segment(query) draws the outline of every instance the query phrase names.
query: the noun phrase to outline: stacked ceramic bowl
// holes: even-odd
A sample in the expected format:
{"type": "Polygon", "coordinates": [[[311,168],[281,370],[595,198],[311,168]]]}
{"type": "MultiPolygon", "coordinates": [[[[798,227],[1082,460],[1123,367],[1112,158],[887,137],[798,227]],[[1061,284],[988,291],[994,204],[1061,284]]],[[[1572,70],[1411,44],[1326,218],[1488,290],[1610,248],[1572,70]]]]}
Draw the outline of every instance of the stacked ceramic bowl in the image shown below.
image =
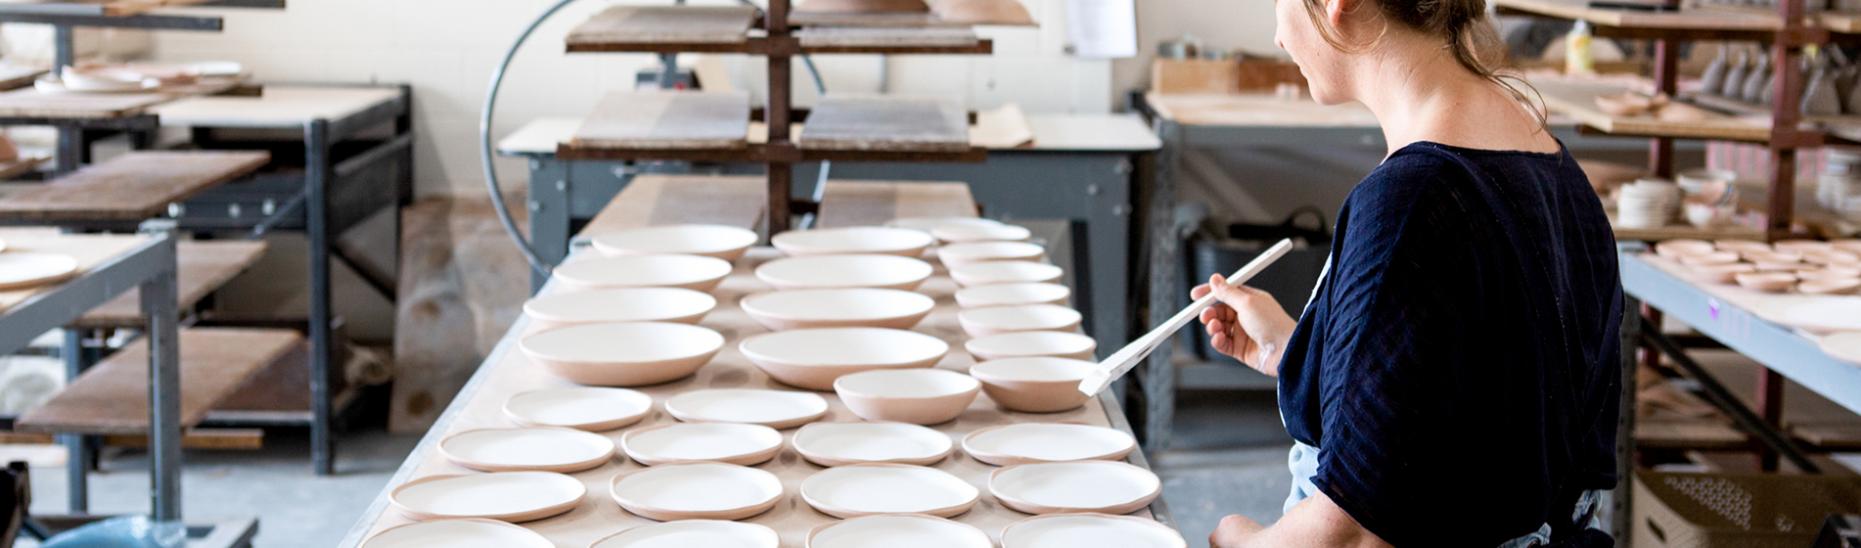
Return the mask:
{"type": "Polygon", "coordinates": [[[1861,293],[1861,241],[1784,240],[1773,243],[1743,240],[1726,240],[1707,242],[1702,240],[1676,239],[1661,242],[1655,246],[1656,254],[1681,265],[1692,279],[1703,283],[1728,285],[1735,284],[1752,290],[1770,293],[1797,293],[1813,295],[1849,295],[1861,293]]]}
{"type": "Polygon", "coordinates": [[[1686,197],[1681,212],[1687,223],[1698,228],[1710,228],[1730,224],[1737,211],[1738,195],[1735,184],[1736,174],[1730,170],[1706,168],[1686,170],[1678,175],[1677,180],[1686,197]]]}
{"type": "Polygon", "coordinates": [[[1617,222],[1620,226],[1630,228],[1656,228],[1668,225],[1679,213],[1682,201],[1682,194],[1679,186],[1670,181],[1651,179],[1642,179],[1623,186],[1619,189],[1616,202],[1617,208],[1617,222]]]}
{"type": "Polygon", "coordinates": [[[1845,149],[1830,147],[1827,151],[1826,166],[1818,182],[1817,193],[1818,202],[1826,208],[1848,219],[1861,221],[1861,154],[1845,149]]]}

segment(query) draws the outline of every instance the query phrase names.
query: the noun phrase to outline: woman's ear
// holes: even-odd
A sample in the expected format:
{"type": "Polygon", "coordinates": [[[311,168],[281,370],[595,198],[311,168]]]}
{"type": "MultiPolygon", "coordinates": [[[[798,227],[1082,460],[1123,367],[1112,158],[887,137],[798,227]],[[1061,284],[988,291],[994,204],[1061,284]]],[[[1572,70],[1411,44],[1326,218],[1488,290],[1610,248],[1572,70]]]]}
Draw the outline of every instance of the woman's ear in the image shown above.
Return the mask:
{"type": "Polygon", "coordinates": [[[1357,8],[1357,3],[1364,0],[1325,0],[1325,13],[1327,21],[1332,29],[1342,29],[1346,18],[1349,13],[1357,8]]]}

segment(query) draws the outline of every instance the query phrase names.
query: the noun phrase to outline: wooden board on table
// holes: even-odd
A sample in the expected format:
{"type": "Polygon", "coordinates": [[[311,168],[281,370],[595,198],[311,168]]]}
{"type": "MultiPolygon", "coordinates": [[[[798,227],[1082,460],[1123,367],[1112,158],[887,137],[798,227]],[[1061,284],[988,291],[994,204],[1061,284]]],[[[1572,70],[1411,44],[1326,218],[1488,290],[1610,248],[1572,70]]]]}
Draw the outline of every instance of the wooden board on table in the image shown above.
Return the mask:
{"type": "Polygon", "coordinates": [[[966,111],[954,103],[935,99],[875,96],[830,96],[823,97],[810,113],[796,144],[803,149],[832,150],[927,151],[961,151],[970,148],[966,111]]]}
{"type": "Polygon", "coordinates": [[[1151,67],[1151,90],[1160,94],[1237,94],[1240,90],[1239,63],[1233,60],[1175,59],[1155,59],[1151,67]]]}
{"type": "Polygon", "coordinates": [[[930,9],[941,20],[964,25],[1024,26],[1035,26],[1036,22],[1027,9],[1019,0],[925,0],[930,9]]]}
{"type": "Polygon", "coordinates": [[[569,48],[616,44],[692,43],[719,44],[738,44],[746,42],[748,33],[756,18],[756,9],[749,6],[615,6],[601,12],[571,30],[566,39],[569,48]]]}
{"type": "MultiPolygon", "coordinates": [[[[265,241],[182,241],[177,243],[177,309],[183,311],[190,309],[214,291],[257,262],[267,248],[265,241]]],[[[138,327],[146,323],[140,307],[139,291],[132,290],[88,312],[71,325],[84,328],[109,328],[138,327]]]]}
{"type": "Polygon", "coordinates": [[[1668,419],[1664,420],[1638,420],[1635,425],[1635,442],[1638,447],[1672,449],[1707,449],[1724,450],[1749,448],[1752,442],[1750,436],[1720,420],[1708,419],[1668,419]]]}
{"type": "Polygon", "coordinates": [[[110,119],[127,117],[141,114],[149,107],[170,100],[173,96],[163,93],[45,93],[29,87],[0,92],[0,117],[20,117],[74,119],[110,119]]]}
{"type": "MultiPolygon", "coordinates": [[[[148,353],[146,342],[133,345],[99,362],[42,405],[26,412],[14,425],[19,431],[102,434],[134,434],[147,432],[149,421],[148,398],[148,353]]],[[[180,424],[186,428],[199,423],[209,409],[261,369],[275,361],[303,339],[293,330],[212,328],[180,330],[180,424]]]]}
{"type": "Polygon", "coordinates": [[[1643,91],[1652,88],[1611,80],[1591,80],[1557,77],[1533,77],[1529,83],[1536,88],[1550,111],[1607,133],[1619,135],[1757,141],[1767,141],[1772,130],[1769,117],[1764,115],[1738,116],[1715,115],[1700,121],[1665,121],[1652,116],[1616,116],[1603,111],[1594,103],[1598,97],[1623,93],[1632,89],[1643,91]]]}
{"type": "Polygon", "coordinates": [[[929,27],[967,27],[972,25],[944,20],[933,13],[927,12],[850,13],[814,12],[798,12],[790,14],[790,25],[797,27],[873,27],[896,28],[929,27]]]}
{"type": "MultiPolygon", "coordinates": [[[[6,243],[6,252],[38,252],[59,254],[73,257],[77,263],[77,275],[81,276],[92,268],[118,258],[149,241],[149,237],[133,235],[75,235],[53,234],[17,234],[9,232],[0,237],[6,243]]],[[[0,314],[16,305],[55,289],[61,284],[54,283],[46,285],[20,289],[0,291],[0,314]]]]}
{"type": "Polygon", "coordinates": [[[383,87],[265,86],[261,94],[253,96],[204,96],[184,98],[157,106],[151,111],[159,116],[163,125],[224,128],[295,128],[315,119],[338,120],[400,98],[400,89],[383,87]]]}
{"type": "Polygon", "coordinates": [[[929,8],[923,0],[804,0],[794,7],[796,13],[895,13],[899,12],[914,13],[928,12],[929,8]]]}
{"type": "Polygon", "coordinates": [[[581,235],[598,235],[604,232],[636,227],[683,223],[716,224],[756,230],[761,227],[767,207],[767,179],[762,176],[727,176],[643,174],[637,176],[606,206],[584,226],[581,235]]]}
{"type": "Polygon", "coordinates": [[[139,151],[124,154],[35,187],[20,189],[0,196],[0,220],[34,222],[140,221],[162,214],[170,203],[182,201],[204,190],[252,174],[270,160],[267,152],[139,151]]]}
{"type": "Polygon", "coordinates": [[[743,148],[747,145],[750,110],[748,93],[737,92],[625,91],[608,93],[576,131],[570,142],[576,147],[596,147],[607,146],[632,148],[689,149],[743,148]]]}
{"type": "Polygon", "coordinates": [[[1701,229],[1688,224],[1676,223],[1660,227],[1646,228],[1637,228],[1620,226],[1612,212],[1610,219],[1616,239],[1620,241],[1640,241],[1653,242],[1670,239],[1703,239],[1707,240],[1724,239],[1764,240],[1763,230],[1741,225],[1732,225],[1701,229]]]}
{"type": "Polygon", "coordinates": [[[967,183],[957,182],[872,181],[829,180],[826,184],[820,206],[818,225],[822,228],[881,225],[896,218],[924,216],[929,217],[973,217],[979,214],[974,198],[967,183]]]}
{"type": "Polygon", "coordinates": [[[944,48],[974,47],[980,43],[980,37],[970,28],[952,27],[889,28],[879,27],[815,27],[801,29],[794,33],[802,47],[881,47],[900,48],[911,47],[944,48]]]}
{"type": "Polygon", "coordinates": [[[1494,5],[1502,10],[1512,10],[1567,19],[1588,21],[1596,26],[1647,29],[1718,31],[1732,30],[1741,31],[1772,31],[1781,28],[1781,20],[1773,14],[1769,15],[1742,13],[1709,9],[1685,9],[1673,12],[1662,12],[1622,9],[1591,8],[1585,0],[1495,0],[1494,5]]]}
{"type": "Polygon", "coordinates": [[[1185,125],[1210,126],[1285,127],[1378,127],[1378,122],[1368,109],[1357,103],[1341,105],[1321,105],[1309,99],[1283,99],[1273,95],[1261,94],[1206,94],[1178,95],[1149,93],[1146,101],[1163,118],[1185,125]]]}

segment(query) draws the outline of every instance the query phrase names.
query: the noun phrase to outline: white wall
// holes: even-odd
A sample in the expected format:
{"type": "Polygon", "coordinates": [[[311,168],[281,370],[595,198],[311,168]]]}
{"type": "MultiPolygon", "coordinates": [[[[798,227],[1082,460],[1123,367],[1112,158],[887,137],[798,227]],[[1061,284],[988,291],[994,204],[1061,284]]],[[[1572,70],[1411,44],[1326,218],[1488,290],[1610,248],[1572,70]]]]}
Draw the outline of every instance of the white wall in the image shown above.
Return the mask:
{"type": "Polygon", "coordinates": [[[1218,50],[1240,49],[1259,54],[1281,54],[1273,42],[1274,26],[1273,0],[1137,0],[1138,57],[1116,61],[1113,79],[1117,93],[1148,87],[1150,63],[1159,41],[1177,39],[1186,34],[1193,36],[1206,48],[1218,50]]]}
{"type": "MultiPolygon", "coordinates": [[[[260,82],[321,81],[412,83],[417,129],[417,189],[424,194],[455,192],[481,194],[483,182],[478,170],[477,119],[491,71],[517,33],[555,0],[292,0],[286,10],[211,10],[226,17],[222,33],[156,32],[156,57],[166,60],[235,60],[244,63],[260,82]]],[[[1062,0],[1023,0],[1037,19],[1049,23],[1040,29],[988,28],[982,32],[996,40],[994,57],[923,56],[891,58],[888,84],[892,93],[960,96],[973,108],[988,108],[1011,100],[1034,112],[1103,112],[1114,102],[1110,62],[1075,60],[1062,55],[1062,0]]],[[[500,100],[497,127],[500,134],[539,116],[583,116],[605,90],[630,88],[636,71],[655,62],[651,56],[635,54],[562,54],[562,38],[571,27],[614,1],[583,0],[564,9],[544,25],[517,56],[500,100]]],[[[877,91],[882,60],[875,56],[817,56],[830,91],[877,91]]],[[[734,56],[725,59],[743,89],[761,88],[765,71],[760,60],[734,56]]],[[[797,62],[794,79],[804,105],[812,98],[812,82],[797,62]]],[[[499,177],[509,185],[522,184],[522,167],[514,162],[503,162],[499,177]]],[[[717,3],[723,0],[693,0],[697,3],[717,3]]]]}

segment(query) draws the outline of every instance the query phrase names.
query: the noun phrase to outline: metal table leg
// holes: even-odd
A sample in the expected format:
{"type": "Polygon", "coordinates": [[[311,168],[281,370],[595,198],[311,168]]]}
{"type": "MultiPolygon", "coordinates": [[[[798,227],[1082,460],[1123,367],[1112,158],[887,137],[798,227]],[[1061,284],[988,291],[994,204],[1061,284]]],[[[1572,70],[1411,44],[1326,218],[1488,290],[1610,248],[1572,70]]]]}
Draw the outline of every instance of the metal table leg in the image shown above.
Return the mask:
{"type": "MultiPolygon", "coordinates": [[[[545,161],[530,158],[529,196],[526,204],[529,213],[530,243],[540,259],[550,264],[557,264],[567,256],[571,226],[570,171],[571,162],[555,161],[545,161]]],[[[545,274],[531,271],[532,293],[540,290],[549,277],[545,274]]]]}
{"type": "Polygon", "coordinates": [[[305,125],[306,158],[305,173],[306,196],[305,231],[308,241],[310,279],[308,316],[310,341],[311,442],[312,468],[319,476],[333,473],[333,444],[330,431],[331,421],[330,366],[331,348],[330,239],[332,235],[328,233],[328,190],[330,175],[329,122],[318,118],[305,125]]]}
{"type": "Polygon", "coordinates": [[[163,272],[140,284],[141,309],[147,320],[149,355],[150,444],[153,518],[159,522],[176,522],[181,520],[181,486],[180,365],[178,361],[178,329],[175,244],[171,236],[161,242],[163,272]]]}
{"type": "MultiPolygon", "coordinates": [[[[67,449],[66,478],[68,497],[68,511],[74,514],[88,513],[88,474],[94,466],[94,455],[90,438],[82,434],[61,434],[57,436],[59,443],[67,449]]],[[[88,334],[87,330],[66,328],[63,333],[61,357],[65,367],[65,378],[68,383],[74,380],[95,361],[95,355],[83,347],[83,339],[88,334]]]]}
{"type": "MultiPolygon", "coordinates": [[[[1149,285],[1146,307],[1149,325],[1161,325],[1175,312],[1175,304],[1181,300],[1183,292],[1179,286],[1180,242],[1175,234],[1175,184],[1173,170],[1180,154],[1181,127],[1173,122],[1164,121],[1159,123],[1157,132],[1164,144],[1156,160],[1156,174],[1145,194],[1147,200],[1143,236],[1148,262],[1145,279],[1149,285]]],[[[1169,442],[1175,395],[1175,370],[1171,360],[1172,344],[1163,344],[1151,354],[1141,369],[1138,385],[1142,391],[1146,409],[1142,438],[1146,451],[1158,451],[1166,448],[1169,442]]]]}
{"type": "Polygon", "coordinates": [[[1642,328],[1640,299],[1625,294],[1619,338],[1621,371],[1621,385],[1616,434],[1617,483],[1612,493],[1611,533],[1619,546],[1627,546],[1631,530],[1630,516],[1635,452],[1634,439],[1636,404],[1636,374],[1639,364],[1640,332],[1642,328]]]}

